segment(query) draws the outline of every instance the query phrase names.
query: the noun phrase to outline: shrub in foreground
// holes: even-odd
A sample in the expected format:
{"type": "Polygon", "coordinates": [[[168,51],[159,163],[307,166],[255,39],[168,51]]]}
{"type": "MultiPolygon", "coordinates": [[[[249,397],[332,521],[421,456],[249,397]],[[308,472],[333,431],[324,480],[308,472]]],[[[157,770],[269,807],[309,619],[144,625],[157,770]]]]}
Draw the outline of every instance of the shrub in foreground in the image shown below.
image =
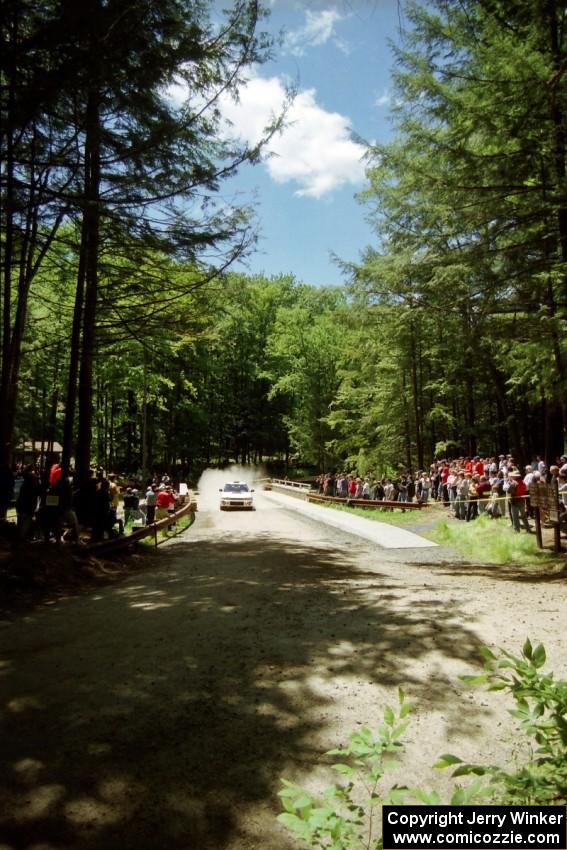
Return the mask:
{"type": "Polygon", "coordinates": [[[296,836],[302,849],[353,850],[381,850],[382,842],[377,821],[378,809],[385,804],[420,803],[434,805],[446,802],[455,805],[464,805],[482,801],[502,805],[554,804],[563,805],[567,802],[567,681],[554,679],[554,673],[542,671],[547,656],[542,644],[534,649],[528,638],[519,657],[502,650],[498,656],[486,647],[481,650],[484,660],[484,674],[461,677],[470,684],[486,684],[489,691],[505,690],[512,696],[515,706],[511,712],[519,721],[529,743],[529,759],[511,770],[493,765],[469,764],[450,754],[441,755],[433,768],[452,768],[455,780],[470,776],[475,777],[467,786],[456,781],[449,800],[443,800],[437,791],[395,784],[388,786],[386,779],[389,770],[399,767],[398,755],[403,749],[401,739],[407,727],[411,707],[400,688],[396,709],[386,705],[382,723],[374,733],[367,727],[352,734],[345,746],[326,753],[341,758],[330,767],[345,780],[328,786],[320,799],[306,789],[284,779],[280,795],[284,810],[277,819],[296,836]]]}

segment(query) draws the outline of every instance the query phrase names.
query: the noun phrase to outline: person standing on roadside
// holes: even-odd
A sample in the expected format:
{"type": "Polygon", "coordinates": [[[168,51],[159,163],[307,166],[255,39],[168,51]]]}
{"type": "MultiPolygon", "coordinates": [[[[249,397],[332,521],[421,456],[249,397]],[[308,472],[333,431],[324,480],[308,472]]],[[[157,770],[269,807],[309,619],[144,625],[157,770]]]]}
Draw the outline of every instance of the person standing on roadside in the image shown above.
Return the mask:
{"type": "Polygon", "coordinates": [[[124,528],[141,519],[141,513],[139,505],[139,498],[136,490],[132,487],[128,487],[123,497],[124,511],[124,528]]]}
{"type": "Polygon", "coordinates": [[[156,497],[155,486],[149,484],[145,495],[146,507],[146,525],[150,525],[155,522],[156,504],[156,497]]]}
{"type": "Polygon", "coordinates": [[[12,471],[8,464],[4,463],[0,465],[0,519],[5,519],[13,497],[15,479],[12,471]]]}
{"type": "Polygon", "coordinates": [[[420,479],[420,493],[419,502],[423,504],[427,504],[429,499],[430,492],[432,484],[431,479],[427,472],[423,472],[423,473],[420,479]]]}
{"type": "Polygon", "coordinates": [[[470,476],[470,472],[466,475],[460,471],[457,477],[455,511],[456,519],[461,520],[466,520],[466,506],[468,495],[470,476]]]}
{"type": "Polygon", "coordinates": [[[69,475],[68,473],[62,470],[57,478],[56,482],[51,488],[52,493],[58,498],[58,504],[61,526],[65,525],[70,527],[70,539],[76,543],[80,543],[80,530],[77,516],[73,506],[73,491],[69,475]]]}
{"type": "Polygon", "coordinates": [[[468,491],[466,513],[466,521],[468,522],[477,518],[478,516],[478,489],[477,489],[479,478],[475,473],[470,478],[468,491]]]}
{"type": "Polygon", "coordinates": [[[527,494],[527,488],[523,480],[522,473],[517,470],[509,473],[509,477],[507,495],[512,526],[516,532],[520,533],[520,521],[527,532],[531,531],[528,521],[525,509],[525,497],[527,494]]]}
{"type": "Polygon", "coordinates": [[[354,499],[356,494],[357,485],[355,476],[349,476],[348,489],[348,498],[354,499]]]}
{"type": "Polygon", "coordinates": [[[114,473],[108,473],[109,488],[110,508],[110,519],[111,527],[118,524],[120,536],[124,533],[124,520],[117,514],[120,506],[120,488],[116,481],[116,477],[114,473]]]}
{"type": "Polygon", "coordinates": [[[24,471],[23,480],[16,502],[18,537],[23,541],[33,539],[34,535],[34,521],[35,523],[41,492],[41,486],[39,477],[31,465],[24,471]]]}
{"type": "Polygon", "coordinates": [[[109,482],[107,478],[103,478],[99,483],[94,493],[92,507],[92,542],[100,542],[104,540],[106,532],[109,538],[116,536],[112,526],[111,498],[109,488],[109,482]]]}
{"type": "Polygon", "coordinates": [[[175,503],[175,498],[165,485],[160,485],[156,500],[156,516],[158,520],[166,518],[168,515],[170,505],[175,503]]]}
{"type": "Polygon", "coordinates": [[[486,475],[481,475],[476,486],[478,501],[478,505],[479,513],[485,513],[491,489],[490,483],[486,475]]]}

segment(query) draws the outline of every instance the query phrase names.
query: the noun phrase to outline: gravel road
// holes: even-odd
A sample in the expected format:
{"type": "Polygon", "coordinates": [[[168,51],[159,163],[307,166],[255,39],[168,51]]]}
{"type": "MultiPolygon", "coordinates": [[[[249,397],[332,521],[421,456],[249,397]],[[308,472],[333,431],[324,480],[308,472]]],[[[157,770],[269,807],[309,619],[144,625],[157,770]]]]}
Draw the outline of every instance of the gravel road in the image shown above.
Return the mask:
{"type": "Polygon", "coordinates": [[[442,549],[390,550],[303,517],[259,493],[256,512],[221,513],[213,504],[203,506],[192,529],[160,550],[151,565],[118,583],[56,600],[0,621],[0,850],[291,850],[292,843],[276,821],[280,776],[319,786],[328,777],[322,752],[342,742],[361,725],[378,724],[385,702],[394,702],[400,685],[415,705],[407,737],[405,780],[429,786],[444,782],[428,771],[438,754],[449,751],[476,760],[502,759],[514,744],[514,727],[501,698],[461,685],[457,675],[479,668],[479,647],[485,643],[518,651],[527,635],[546,644],[552,668],[566,676],[567,610],[564,578],[466,564],[442,549]]]}

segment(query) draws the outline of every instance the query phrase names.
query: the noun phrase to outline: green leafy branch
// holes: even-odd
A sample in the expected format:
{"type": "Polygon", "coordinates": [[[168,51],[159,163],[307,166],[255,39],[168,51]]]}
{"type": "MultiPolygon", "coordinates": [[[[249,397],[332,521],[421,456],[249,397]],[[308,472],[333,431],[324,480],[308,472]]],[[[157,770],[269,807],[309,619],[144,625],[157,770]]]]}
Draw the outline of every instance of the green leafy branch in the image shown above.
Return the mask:
{"type": "MultiPolygon", "coordinates": [[[[567,800],[567,681],[555,679],[553,673],[542,672],[547,657],[543,645],[533,646],[528,638],[519,657],[501,649],[499,657],[486,647],[480,649],[484,660],[484,674],[460,677],[470,685],[488,685],[488,691],[509,691],[516,705],[510,713],[520,721],[522,731],[533,743],[527,761],[508,771],[498,766],[466,763],[454,754],[443,754],[433,768],[453,768],[452,778],[475,776],[468,786],[455,785],[449,801],[451,805],[466,805],[486,800],[499,805],[565,804],[567,800]]],[[[280,795],[284,810],[277,819],[301,841],[301,850],[382,850],[382,838],[376,835],[376,808],[385,804],[400,805],[409,800],[435,806],[444,802],[437,791],[395,784],[383,790],[379,787],[387,772],[400,766],[398,758],[403,746],[400,740],[407,727],[411,707],[400,688],[397,710],[387,705],[383,713],[383,722],[375,733],[366,727],[352,734],[346,746],[328,751],[325,755],[341,757],[331,768],[346,779],[346,784],[333,784],[326,788],[321,799],[307,790],[284,779],[280,795]]]]}
{"type": "Polygon", "coordinates": [[[279,793],[285,810],[277,819],[304,842],[304,847],[338,850],[360,850],[364,848],[381,848],[382,838],[374,838],[376,808],[384,804],[402,802],[405,789],[394,785],[384,797],[379,793],[378,786],[385,772],[398,766],[397,756],[403,746],[400,740],[408,725],[407,718],[412,706],[406,701],[401,688],[398,693],[398,711],[389,706],[384,709],[383,722],[376,734],[366,727],[352,734],[346,746],[328,751],[326,755],[339,756],[342,760],[332,765],[332,769],[349,780],[344,785],[334,784],[325,789],[322,801],[318,801],[311,793],[286,780],[282,780],[284,787],[279,793]],[[356,800],[359,788],[363,789],[366,799],[365,806],[356,800]]]}
{"type": "Polygon", "coordinates": [[[443,767],[460,763],[452,776],[472,774],[490,776],[494,797],[509,804],[560,803],[567,800],[567,680],[555,680],[553,672],[542,672],[547,658],[543,644],[533,647],[531,641],[526,639],[520,657],[502,649],[500,658],[486,647],[482,648],[485,674],[460,677],[469,684],[487,684],[489,691],[509,691],[515,702],[515,708],[509,712],[520,721],[521,729],[532,742],[529,761],[512,772],[493,766],[466,764],[452,756],[442,756],[436,766],[443,767]]]}

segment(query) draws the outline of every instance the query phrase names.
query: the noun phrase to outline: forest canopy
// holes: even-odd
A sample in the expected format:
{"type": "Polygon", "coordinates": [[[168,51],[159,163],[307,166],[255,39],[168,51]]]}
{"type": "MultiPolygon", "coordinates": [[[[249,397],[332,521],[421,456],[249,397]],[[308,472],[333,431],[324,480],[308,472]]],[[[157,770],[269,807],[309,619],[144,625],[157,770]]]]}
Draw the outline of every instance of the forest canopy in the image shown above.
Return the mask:
{"type": "MultiPolygon", "coordinates": [[[[406,36],[394,52],[395,109],[393,142],[367,148],[367,184],[360,197],[374,228],[373,245],[360,247],[360,262],[344,266],[345,286],[316,288],[285,273],[269,278],[234,272],[234,261],[253,248],[256,224],[248,208],[227,206],[217,190],[244,162],[257,163],[262,147],[237,146],[219,131],[218,93],[237,95],[247,66],[269,59],[275,44],[261,29],[265,12],[254,2],[240,0],[213,26],[209,2],[93,0],[80,4],[7,0],[2,23],[1,265],[1,461],[16,462],[26,441],[63,445],[63,462],[85,476],[91,463],[128,471],[185,466],[196,471],[210,463],[278,461],[322,469],[340,466],[359,471],[421,468],[435,457],[511,451],[518,459],[542,452],[550,459],[563,452],[567,417],[567,254],[565,9],[553,0],[430,2],[408,4],[406,36]],[[167,96],[168,87],[182,80],[187,96],[181,105],[167,96]]],[[[280,127],[281,115],[265,130],[264,141],[280,127]]]]}

